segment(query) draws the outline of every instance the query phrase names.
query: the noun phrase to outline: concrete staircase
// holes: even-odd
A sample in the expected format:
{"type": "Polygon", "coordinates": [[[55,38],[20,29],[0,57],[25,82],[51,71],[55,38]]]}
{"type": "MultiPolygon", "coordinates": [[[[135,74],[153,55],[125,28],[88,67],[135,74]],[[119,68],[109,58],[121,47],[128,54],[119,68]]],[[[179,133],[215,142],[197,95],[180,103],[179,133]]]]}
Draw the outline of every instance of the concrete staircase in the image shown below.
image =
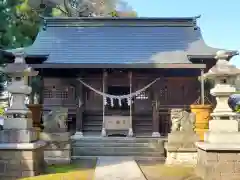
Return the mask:
{"type": "Polygon", "coordinates": [[[133,157],[137,160],[142,161],[156,161],[161,162],[165,160],[164,147],[165,138],[139,138],[117,137],[108,137],[104,138],[100,137],[99,138],[91,137],[84,137],[77,140],[72,140],[72,159],[90,159],[105,156],[129,156],[133,157]]]}

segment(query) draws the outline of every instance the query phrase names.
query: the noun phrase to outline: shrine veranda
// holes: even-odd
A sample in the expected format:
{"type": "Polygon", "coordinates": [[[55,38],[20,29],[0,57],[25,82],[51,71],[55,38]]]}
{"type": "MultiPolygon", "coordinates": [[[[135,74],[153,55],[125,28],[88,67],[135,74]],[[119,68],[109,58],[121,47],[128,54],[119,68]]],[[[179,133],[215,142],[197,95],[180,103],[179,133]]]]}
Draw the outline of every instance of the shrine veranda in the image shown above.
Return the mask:
{"type": "MultiPolygon", "coordinates": [[[[49,112],[54,107],[59,106],[68,108],[68,127],[71,132],[86,136],[106,136],[111,135],[115,136],[158,137],[167,135],[170,130],[170,109],[175,108],[183,108],[189,111],[189,106],[199,99],[204,100],[204,81],[199,81],[199,77],[216,63],[215,54],[220,49],[210,47],[204,43],[200,28],[197,24],[197,16],[188,18],[44,18],[42,27],[32,45],[23,49],[26,62],[32,67],[39,72],[43,86],[41,97],[45,113],[49,112]]],[[[8,58],[10,63],[14,58],[14,50],[3,51],[4,56],[8,58]]]]}

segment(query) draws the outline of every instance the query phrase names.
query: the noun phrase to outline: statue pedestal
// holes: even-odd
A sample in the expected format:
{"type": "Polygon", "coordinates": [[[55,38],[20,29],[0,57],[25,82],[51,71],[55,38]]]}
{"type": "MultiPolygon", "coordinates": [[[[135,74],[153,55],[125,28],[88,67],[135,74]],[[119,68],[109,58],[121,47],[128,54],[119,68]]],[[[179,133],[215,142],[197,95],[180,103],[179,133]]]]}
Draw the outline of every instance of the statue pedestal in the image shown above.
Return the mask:
{"type": "Polygon", "coordinates": [[[40,139],[46,141],[47,143],[47,145],[44,150],[44,159],[47,164],[69,164],[71,160],[71,156],[70,139],[70,134],[69,132],[57,133],[41,132],[40,135],[40,139]]]}
{"type": "Polygon", "coordinates": [[[177,131],[175,132],[169,133],[168,138],[168,143],[166,144],[167,156],[165,164],[170,165],[196,165],[197,161],[197,150],[195,146],[195,143],[199,140],[198,135],[193,132],[185,132],[177,131]]]}

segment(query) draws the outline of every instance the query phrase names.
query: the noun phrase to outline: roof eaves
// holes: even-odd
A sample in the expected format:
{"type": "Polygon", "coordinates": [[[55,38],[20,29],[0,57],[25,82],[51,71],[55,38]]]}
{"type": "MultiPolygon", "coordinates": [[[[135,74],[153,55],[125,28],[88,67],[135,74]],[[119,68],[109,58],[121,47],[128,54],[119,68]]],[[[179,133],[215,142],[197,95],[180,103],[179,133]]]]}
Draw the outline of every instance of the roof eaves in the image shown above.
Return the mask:
{"type": "MultiPolygon", "coordinates": [[[[215,59],[216,55],[215,52],[214,54],[204,55],[188,55],[186,56],[190,59],[215,59]]],[[[240,54],[239,53],[239,52],[235,50],[229,50],[217,49],[217,48],[215,49],[220,51],[222,50],[227,52],[229,56],[228,57],[227,59],[228,61],[233,57],[240,54]]]]}

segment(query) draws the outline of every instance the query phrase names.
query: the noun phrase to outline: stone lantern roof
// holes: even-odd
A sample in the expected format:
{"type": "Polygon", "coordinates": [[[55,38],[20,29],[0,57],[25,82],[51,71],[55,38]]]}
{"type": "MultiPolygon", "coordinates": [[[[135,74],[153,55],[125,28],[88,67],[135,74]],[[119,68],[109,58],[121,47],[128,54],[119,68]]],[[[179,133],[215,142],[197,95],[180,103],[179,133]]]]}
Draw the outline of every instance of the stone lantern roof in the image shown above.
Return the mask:
{"type": "Polygon", "coordinates": [[[238,69],[235,65],[229,64],[231,63],[227,60],[230,58],[234,56],[240,54],[236,51],[232,51],[230,52],[221,50],[216,53],[215,59],[219,59],[218,60],[215,66],[212,67],[204,76],[208,78],[212,78],[220,76],[235,76],[240,75],[240,69],[238,69]]]}
{"type": "Polygon", "coordinates": [[[26,55],[23,48],[18,48],[14,54],[15,58],[14,63],[7,64],[3,71],[8,74],[12,74],[17,76],[23,74],[29,76],[36,76],[38,73],[39,72],[34,70],[26,64],[25,59],[26,55]]]}

